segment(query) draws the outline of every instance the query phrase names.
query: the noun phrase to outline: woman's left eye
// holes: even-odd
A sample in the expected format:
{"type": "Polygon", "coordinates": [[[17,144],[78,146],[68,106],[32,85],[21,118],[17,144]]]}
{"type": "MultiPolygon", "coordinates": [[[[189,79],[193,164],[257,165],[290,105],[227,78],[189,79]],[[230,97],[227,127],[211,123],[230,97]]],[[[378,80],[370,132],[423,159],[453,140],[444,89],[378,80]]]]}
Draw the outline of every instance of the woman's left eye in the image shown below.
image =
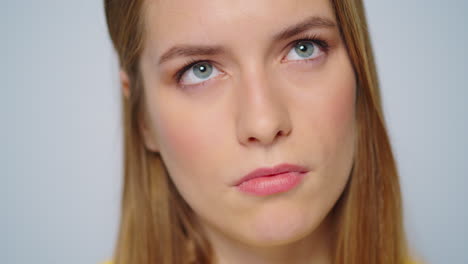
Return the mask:
{"type": "Polygon", "coordinates": [[[308,41],[306,40],[304,41],[300,41],[298,42],[294,45],[286,56],[285,59],[289,61],[300,60],[306,60],[313,59],[319,56],[320,56],[323,51],[320,49],[319,45],[312,41],[308,41]]]}

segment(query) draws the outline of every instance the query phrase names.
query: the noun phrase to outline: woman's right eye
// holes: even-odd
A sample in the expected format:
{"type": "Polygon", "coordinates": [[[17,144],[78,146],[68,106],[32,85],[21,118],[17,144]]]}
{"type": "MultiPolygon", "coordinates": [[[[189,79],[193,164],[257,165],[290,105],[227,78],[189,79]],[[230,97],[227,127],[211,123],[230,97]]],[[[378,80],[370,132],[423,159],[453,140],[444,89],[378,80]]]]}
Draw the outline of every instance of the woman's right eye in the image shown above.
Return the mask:
{"type": "Polygon", "coordinates": [[[209,62],[199,62],[190,67],[184,72],[182,74],[178,82],[182,85],[195,85],[201,83],[217,76],[221,73],[215,66],[209,62]]]}

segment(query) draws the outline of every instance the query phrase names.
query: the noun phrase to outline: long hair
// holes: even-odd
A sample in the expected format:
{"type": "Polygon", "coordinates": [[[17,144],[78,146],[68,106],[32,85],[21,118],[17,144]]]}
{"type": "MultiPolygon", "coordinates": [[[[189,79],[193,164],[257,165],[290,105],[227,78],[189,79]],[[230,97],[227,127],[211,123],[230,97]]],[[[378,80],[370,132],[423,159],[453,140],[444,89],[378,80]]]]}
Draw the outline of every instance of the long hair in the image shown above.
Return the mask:
{"type": "MultiPolygon", "coordinates": [[[[170,178],[160,155],[146,149],[140,129],[139,122],[144,116],[144,107],[145,98],[139,64],[144,42],[144,30],[142,10],[143,0],[104,0],[107,23],[111,38],[119,58],[120,67],[128,74],[131,92],[128,98],[122,96],[123,125],[124,133],[124,177],[121,209],[120,228],[114,256],[114,264],[151,264],[213,263],[213,253],[210,244],[197,225],[192,219],[194,213],[177,191],[170,178]]],[[[403,224],[402,203],[397,169],[386,128],[381,103],[377,74],[362,0],[329,0],[333,9],[357,79],[356,114],[357,142],[354,163],[346,187],[332,210],[335,226],[333,240],[333,264],[402,264],[409,255],[403,224]]]]}

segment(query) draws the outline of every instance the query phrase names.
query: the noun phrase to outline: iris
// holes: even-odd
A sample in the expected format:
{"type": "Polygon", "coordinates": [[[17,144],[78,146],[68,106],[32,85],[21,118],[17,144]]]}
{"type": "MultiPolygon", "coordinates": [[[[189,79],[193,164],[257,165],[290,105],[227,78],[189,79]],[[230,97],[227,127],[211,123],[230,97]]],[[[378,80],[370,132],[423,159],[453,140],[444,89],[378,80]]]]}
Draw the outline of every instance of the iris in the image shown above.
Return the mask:
{"type": "Polygon", "coordinates": [[[195,76],[201,79],[204,79],[209,78],[213,71],[213,66],[210,64],[206,62],[201,62],[203,63],[199,63],[193,66],[193,72],[195,76]]]}
{"type": "Polygon", "coordinates": [[[296,53],[301,57],[306,58],[311,56],[314,52],[314,46],[312,43],[305,41],[301,41],[296,44],[294,48],[296,53]]]}

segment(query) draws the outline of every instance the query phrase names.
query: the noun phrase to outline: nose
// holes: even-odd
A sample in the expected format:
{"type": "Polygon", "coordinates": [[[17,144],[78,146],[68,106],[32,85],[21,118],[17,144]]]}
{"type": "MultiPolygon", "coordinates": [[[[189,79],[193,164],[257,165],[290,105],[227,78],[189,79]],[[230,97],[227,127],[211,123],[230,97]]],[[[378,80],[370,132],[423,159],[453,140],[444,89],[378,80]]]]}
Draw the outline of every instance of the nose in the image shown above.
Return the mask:
{"type": "Polygon", "coordinates": [[[251,73],[244,77],[239,84],[237,91],[239,91],[238,96],[237,107],[238,111],[236,128],[237,128],[238,141],[243,145],[260,145],[267,146],[272,145],[277,141],[288,136],[292,130],[292,126],[286,103],[282,98],[280,87],[273,86],[274,81],[265,74],[261,74],[257,71],[251,71],[251,73]]]}

